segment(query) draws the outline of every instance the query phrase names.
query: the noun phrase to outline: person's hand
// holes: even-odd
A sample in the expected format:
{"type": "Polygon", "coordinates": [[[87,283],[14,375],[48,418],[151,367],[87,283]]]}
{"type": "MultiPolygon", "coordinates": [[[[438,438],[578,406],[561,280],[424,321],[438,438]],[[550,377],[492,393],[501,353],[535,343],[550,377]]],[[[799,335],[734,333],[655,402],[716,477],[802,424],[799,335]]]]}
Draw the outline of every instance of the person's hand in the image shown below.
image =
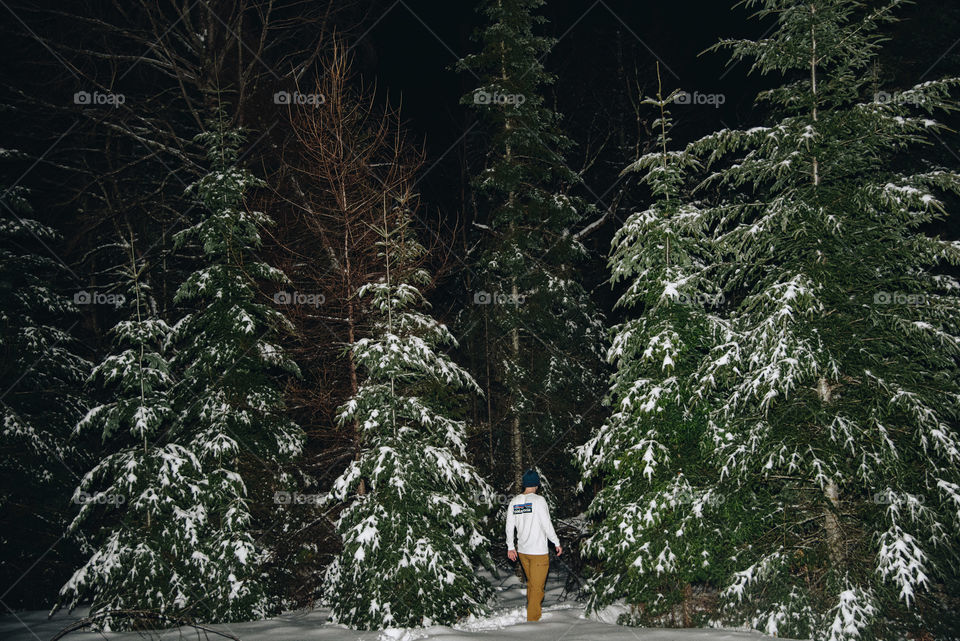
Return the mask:
{"type": "Polygon", "coordinates": [[[507,555],[510,561],[517,561],[518,557],[516,550],[508,550],[507,555]]]}
{"type": "Polygon", "coordinates": [[[562,550],[562,546],[558,545],[556,545],[555,549],[558,557],[562,554],[563,548],[562,550]]]}

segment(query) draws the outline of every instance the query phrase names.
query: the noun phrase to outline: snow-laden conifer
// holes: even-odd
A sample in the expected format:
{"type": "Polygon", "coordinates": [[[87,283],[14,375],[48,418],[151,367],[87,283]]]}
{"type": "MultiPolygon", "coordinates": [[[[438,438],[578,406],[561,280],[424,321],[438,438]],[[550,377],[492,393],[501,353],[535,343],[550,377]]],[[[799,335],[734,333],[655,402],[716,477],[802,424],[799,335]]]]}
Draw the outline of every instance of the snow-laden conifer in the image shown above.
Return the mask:
{"type": "Polygon", "coordinates": [[[773,116],[767,126],[717,132],[691,145],[711,170],[701,189],[718,199],[702,211],[718,257],[711,275],[729,302],[723,323],[711,325],[711,353],[695,371],[692,398],[712,398],[706,444],[721,479],[717,489],[726,499],[723,530],[750,542],[726,551],[735,571],[721,594],[727,617],[775,635],[814,639],[898,638],[907,631],[932,630],[947,623],[944,594],[957,593],[956,568],[960,522],[960,390],[957,365],[960,354],[960,284],[944,267],[960,263],[960,244],[929,235],[926,224],[944,216],[944,194],[960,192],[960,175],[924,161],[919,147],[944,130],[934,116],[955,107],[947,94],[957,79],[929,81],[901,91],[878,92],[870,76],[881,41],[879,30],[903,2],[867,3],[844,0],[750,0],[744,3],[777,25],[764,40],[726,40],[717,44],[780,82],[759,97],[773,116]]]}
{"type": "MultiPolygon", "coordinates": [[[[34,587],[61,580],[49,574],[47,564],[37,566],[38,558],[53,560],[64,547],[47,554],[68,523],[70,490],[88,458],[81,444],[70,440],[70,431],[85,410],[81,386],[92,364],[77,354],[77,343],[69,331],[79,323],[75,302],[63,294],[68,269],[57,257],[62,237],[52,228],[37,218],[29,200],[29,191],[21,184],[4,185],[0,199],[0,346],[3,356],[0,372],[0,412],[3,418],[0,433],[0,543],[0,580],[10,589],[5,601],[12,606],[21,603],[24,573],[33,571],[34,587]]],[[[20,153],[0,148],[0,161],[4,166],[19,159],[20,153]]]]}
{"type": "Polygon", "coordinates": [[[82,478],[72,497],[80,507],[69,529],[81,533],[87,560],[61,589],[60,602],[72,608],[80,602],[90,603],[90,613],[106,631],[145,623],[156,627],[158,620],[138,620],[130,611],[144,611],[166,616],[195,615],[194,606],[207,597],[202,560],[217,552],[208,547],[211,525],[201,500],[206,488],[197,456],[180,442],[185,430],[176,424],[172,397],[173,379],[164,346],[171,329],[160,317],[145,274],[145,263],[137,259],[132,242],[126,242],[129,262],[119,269],[127,315],[110,330],[115,349],[96,366],[89,377],[90,387],[99,389],[104,402],[91,408],[75,428],[79,434],[94,434],[107,452],[82,478]]]}
{"type": "Polygon", "coordinates": [[[577,453],[584,481],[603,480],[603,485],[587,512],[598,520],[583,550],[602,564],[590,583],[590,609],[596,609],[621,599],[639,605],[633,623],[661,624],[678,612],[691,625],[686,585],[716,577],[723,565],[716,514],[723,501],[713,486],[715,474],[699,446],[706,426],[702,409],[690,410],[691,376],[709,347],[705,340],[723,297],[709,279],[710,249],[705,234],[702,211],[688,199],[688,172],[697,168],[697,161],[686,152],[669,150],[671,122],[669,106],[679,92],[664,96],[662,91],[642,102],[658,109],[656,148],[625,169],[624,173],[639,173],[653,200],[647,209],[631,214],[613,239],[609,263],[612,283],[624,282],[627,287],[617,303],[631,317],[613,328],[607,359],[615,368],[607,400],[613,411],[607,421],[577,453]]]}
{"type": "Polygon", "coordinates": [[[447,327],[424,312],[428,305],[419,289],[431,281],[429,273],[419,265],[424,250],[415,237],[402,201],[380,227],[384,279],[361,287],[356,296],[368,306],[375,321],[368,336],[357,341],[350,349],[365,377],[358,390],[339,410],[342,423],[356,422],[361,428],[361,450],[358,457],[334,483],[329,500],[348,502],[336,525],[343,538],[343,551],[328,570],[324,593],[333,606],[333,620],[359,628],[407,627],[452,622],[464,616],[481,612],[491,592],[490,584],[474,570],[477,562],[490,563],[479,521],[493,503],[493,491],[465,459],[466,424],[456,414],[458,394],[480,390],[473,378],[443,351],[457,344],[447,327]]]}
{"type": "MultiPolygon", "coordinates": [[[[588,256],[578,231],[596,210],[572,193],[582,181],[563,158],[572,144],[559,127],[560,118],[544,97],[554,78],[541,64],[554,40],[534,33],[544,18],[536,13],[545,0],[487,0],[480,7],[488,22],[478,40],[482,50],[461,60],[460,68],[473,74],[479,85],[461,101],[473,107],[487,136],[486,162],[473,179],[479,211],[480,252],[475,261],[477,278],[471,283],[473,302],[468,318],[491,369],[491,424],[502,420],[508,427],[509,441],[502,446],[510,452],[509,485],[518,484],[524,468],[539,461],[528,460],[523,451],[544,450],[562,440],[581,442],[589,426],[591,411],[599,407],[602,322],[576,270],[588,256]]],[[[554,457],[538,463],[547,470],[563,469],[564,458],[554,457]]]]}
{"type": "Polygon", "coordinates": [[[237,164],[242,132],[226,127],[222,113],[197,140],[205,146],[212,169],[189,189],[203,207],[196,223],[173,237],[177,248],[199,247],[202,252],[202,265],[187,277],[176,292],[175,301],[192,309],[172,329],[170,341],[176,350],[172,363],[179,379],[174,392],[177,424],[184,431],[180,443],[199,461],[204,484],[196,498],[197,515],[210,524],[196,559],[200,581],[195,585],[203,601],[197,604],[197,616],[209,621],[238,620],[263,617],[271,606],[262,581],[265,541],[257,539],[249,501],[250,484],[286,483],[290,478],[282,468],[301,452],[303,433],[284,413],[283,378],[300,372],[278,343],[279,332],[290,330],[289,322],[258,289],[258,284],[287,282],[284,274],[255,256],[261,244],[260,228],[273,222],[265,213],[248,209],[244,202],[244,191],[264,184],[237,164]]]}

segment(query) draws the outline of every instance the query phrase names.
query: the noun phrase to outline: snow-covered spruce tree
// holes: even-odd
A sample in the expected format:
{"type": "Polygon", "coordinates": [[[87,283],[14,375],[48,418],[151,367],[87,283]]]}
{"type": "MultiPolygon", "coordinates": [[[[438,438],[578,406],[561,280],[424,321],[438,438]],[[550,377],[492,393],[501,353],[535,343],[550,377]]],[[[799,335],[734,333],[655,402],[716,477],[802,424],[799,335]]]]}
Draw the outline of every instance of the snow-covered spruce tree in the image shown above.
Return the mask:
{"type": "MultiPolygon", "coordinates": [[[[52,589],[63,580],[46,562],[37,566],[39,558],[55,559],[57,554],[44,556],[60,537],[68,522],[68,504],[75,466],[84,466],[84,452],[68,440],[71,428],[83,414],[82,383],[91,364],[76,354],[68,323],[76,324],[77,307],[59,292],[66,270],[49,252],[60,240],[54,229],[35,219],[24,186],[3,187],[0,203],[0,343],[3,353],[0,380],[3,424],[0,433],[0,554],[0,583],[9,589],[3,600],[12,607],[37,603],[33,595],[43,587],[52,589]],[[31,570],[33,574],[28,582],[20,581],[31,570]]],[[[17,153],[0,149],[0,162],[15,161],[17,153]]]]}
{"type": "MultiPolygon", "coordinates": [[[[554,79],[540,63],[552,45],[551,39],[534,35],[534,26],[545,19],[533,14],[545,0],[485,0],[481,7],[489,23],[480,37],[481,51],[462,60],[458,67],[479,77],[482,84],[462,100],[473,106],[489,139],[486,164],[472,180],[483,224],[478,226],[482,251],[475,263],[480,282],[471,283],[473,301],[466,318],[475,329],[468,337],[486,357],[491,373],[491,424],[507,425],[507,440],[499,449],[510,453],[507,481],[518,486],[523,469],[536,461],[526,459],[525,452],[542,452],[562,438],[568,443],[585,440],[590,429],[591,409],[599,410],[603,330],[597,311],[575,270],[587,255],[575,229],[592,209],[566,192],[579,183],[579,177],[567,167],[562,154],[572,145],[558,127],[560,117],[546,105],[543,94],[554,79]]],[[[545,470],[560,471],[567,458],[560,456],[538,462],[545,470]]]]}
{"type": "MultiPolygon", "coordinates": [[[[60,600],[54,610],[67,603],[71,609],[81,600],[91,603],[90,613],[105,630],[134,627],[144,623],[127,615],[110,614],[118,610],[135,610],[174,616],[186,612],[207,594],[199,558],[217,553],[208,547],[210,524],[198,499],[205,491],[205,482],[200,475],[200,464],[195,454],[178,442],[183,427],[175,425],[170,367],[163,348],[171,328],[159,318],[149,284],[144,280],[145,264],[137,260],[132,242],[124,243],[131,261],[117,270],[126,287],[125,302],[129,316],[111,329],[117,349],[94,368],[88,382],[101,388],[109,400],[92,408],[76,426],[77,432],[94,432],[108,448],[108,453],[83,477],[73,496],[81,506],[69,530],[88,533],[87,560],[61,589],[60,600]]],[[[148,620],[150,627],[163,622],[148,620]]]]}
{"type": "Polygon", "coordinates": [[[379,229],[385,273],[381,281],[363,285],[356,294],[369,305],[374,322],[369,337],[358,340],[351,349],[364,378],[357,392],[340,410],[341,423],[356,422],[361,428],[361,452],[334,484],[328,500],[348,503],[336,524],[343,539],[343,551],[328,569],[325,585],[326,599],[333,605],[333,620],[362,629],[452,623],[462,616],[482,612],[492,589],[475,570],[475,563],[491,564],[478,523],[493,504],[493,491],[465,460],[465,422],[452,415],[451,402],[465,391],[480,391],[473,379],[441,350],[457,343],[447,328],[422,310],[427,304],[418,288],[430,282],[430,275],[419,265],[424,249],[415,238],[404,199],[379,229]],[[365,491],[354,495],[361,481],[365,491]]]}
{"type": "Polygon", "coordinates": [[[688,592],[693,582],[717,581],[722,574],[722,532],[718,531],[716,511],[723,501],[714,488],[715,472],[699,447],[706,425],[702,410],[689,408],[691,376],[710,347],[706,342],[711,315],[723,299],[709,279],[710,256],[701,211],[687,201],[687,172],[698,167],[695,159],[683,151],[668,151],[671,122],[668,106],[679,92],[664,96],[659,90],[656,98],[642,101],[659,109],[659,118],[652,124],[659,135],[658,147],[629,166],[624,172],[638,172],[653,201],[646,210],[631,214],[613,239],[609,262],[612,284],[625,280],[627,287],[616,305],[637,314],[613,328],[607,359],[615,367],[607,402],[613,409],[608,421],[577,452],[584,483],[596,478],[604,484],[592,502],[587,515],[599,518],[584,546],[584,554],[600,560],[600,568],[590,581],[589,609],[595,610],[622,598],[635,607],[625,623],[661,625],[670,623],[693,624],[688,592]]]}
{"type": "Polygon", "coordinates": [[[259,227],[271,223],[266,213],[246,210],[243,200],[244,190],[264,183],[236,165],[243,133],[226,127],[222,113],[198,139],[206,147],[212,170],[190,188],[206,210],[198,222],[173,237],[178,249],[192,242],[201,246],[204,265],[191,274],[177,290],[175,301],[195,307],[172,328],[171,341],[179,350],[171,361],[179,380],[175,389],[175,407],[182,445],[200,462],[203,484],[195,496],[196,521],[209,524],[203,531],[202,552],[194,557],[197,575],[191,614],[205,621],[231,621],[264,617],[270,605],[261,580],[265,557],[263,543],[257,540],[247,495],[252,482],[263,484],[274,478],[285,484],[290,478],[281,468],[301,451],[303,435],[299,427],[285,417],[281,377],[298,374],[298,368],[272,339],[290,326],[285,317],[259,298],[257,283],[287,281],[283,273],[253,257],[261,242],[259,227]]]}
{"type": "Polygon", "coordinates": [[[948,600],[958,593],[957,557],[960,526],[960,391],[957,359],[960,354],[960,282],[944,273],[944,263],[960,264],[960,243],[929,236],[924,225],[944,216],[943,194],[960,192],[960,175],[922,163],[916,148],[943,127],[931,118],[936,111],[954,108],[947,94],[957,79],[927,82],[880,100],[868,79],[881,39],[877,32],[902,2],[865,3],[848,0],[749,0],[745,4],[777,22],[775,32],[761,40],[720,41],[738,59],[754,59],[753,70],[782,77],[783,84],[760,95],[774,113],[771,125],[710,135],[690,146],[713,170],[703,184],[720,192],[717,205],[703,209],[720,259],[712,273],[728,300],[730,313],[713,337],[712,353],[698,368],[693,398],[713,398],[707,441],[722,480],[717,490],[726,497],[724,530],[754,540],[727,552],[736,570],[721,595],[727,619],[782,636],[820,640],[901,638],[906,634],[958,628],[948,600]],[[913,167],[898,170],[893,157],[909,153],[913,167]]]}

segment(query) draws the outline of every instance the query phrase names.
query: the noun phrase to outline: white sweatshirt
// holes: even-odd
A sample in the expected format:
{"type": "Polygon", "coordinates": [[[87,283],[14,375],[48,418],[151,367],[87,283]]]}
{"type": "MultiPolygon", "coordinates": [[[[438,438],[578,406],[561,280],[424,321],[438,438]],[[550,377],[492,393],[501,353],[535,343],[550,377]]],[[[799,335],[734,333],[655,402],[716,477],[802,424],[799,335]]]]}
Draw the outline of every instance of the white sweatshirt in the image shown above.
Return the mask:
{"type": "Polygon", "coordinates": [[[548,554],[547,540],[552,541],[555,545],[559,545],[559,541],[551,522],[548,505],[544,498],[534,493],[519,495],[513,498],[507,506],[506,523],[506,534],[508,551],[516,549],[519,553],[535,555],[548,554]],[[517,544],[514,548],[514,530],[517,534],[517,544]]]}

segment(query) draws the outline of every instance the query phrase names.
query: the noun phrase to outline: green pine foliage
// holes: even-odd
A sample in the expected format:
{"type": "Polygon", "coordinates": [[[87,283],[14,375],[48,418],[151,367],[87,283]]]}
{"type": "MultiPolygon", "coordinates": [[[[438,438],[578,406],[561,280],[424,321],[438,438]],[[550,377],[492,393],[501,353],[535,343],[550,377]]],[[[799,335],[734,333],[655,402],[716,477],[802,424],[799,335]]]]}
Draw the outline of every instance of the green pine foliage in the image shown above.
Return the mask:
{"type": "Polygon", "coordinates": [[[198,559],[216,554],[216,550],[204,546],[210,541],[211,524],[198,500],[207,488],[197,456],[182,444],[183,426],[176,424],[172,393],[174,381],[164,347],[171,329],[159,316],[149,283],[145,281],[146,264],[136,259],[132,243],[124,243],[131,260],[118,274],[126,285],[125,297],[127,317],[111,329],[116,349],[93,369],[88,384],[101,390],[106,401],[93,407],[76,426],[77,433],[91,432],[101,438],[109,451],[82,479],[73,496],[81,506],[69,530],[85,533],[87,560],[61,589],[60,601],[54,610],[67,603],[72,610],[81,600],[90,603],[90,613],[104,630],[136,627],[142,623],[156,626],[157,620],[143,621],[117,611],[144,611],[167,616],[190,615],[195,604],[203,600],[207,591],[198,559]]]}
{"type": "MultiPolygon", "coordinates": [[[[35,218],[26,189],[19,184],[4,189],[0,205],[0,343],[3,355],[0,371],[0,402],[2,406],[2,431],[0,437],[0,544],[3,550],[0,579],[7,590],[5,600],[10,606],[34,602],[35,596],[24,592],[18,586],[28,587],[20,579],[33,570],[33,586],[62,581],[47,563],[36,566],[47,554],[67,525],[66,514],[76,467],[84,465],[86,454],[78,443],[69,441],[71,428],[85,411],[81,387],[91,364],[75,353],[76,343],[69,332],[78,322],[76,305],[61,293],[66,269],[51,253],[61,240],[56,231],[35,218]]],[[[15,159],[16,152],[0,150],[4,164],[15,159]]]]}
{"type": "Polygon", "coordinates": [[[916,172],[897,169],[896,154],[914,151],[943,129],[934,114],[956,108],[947,95],[958,79],[931,81],[897,93],[898,100],[880,100],[868,78],[882,39],[878,32],[902,2],[755,0],[746,3],[776,21],[777,29],[763,41],[721,41],[736,59],[752,59],[755,71],[783,77],[784,83],[760,95],[776,118],[769,126],[713,134],[692,145],[713,170],[704,183],[720,196],[706,212],[718,258],[715,280],[730,300],[726,323],[718,325],[710,357],[698,368],[694,395],[716,399],[704,447],[711,449],[728,501],[727,531],[757,532],[752,543],[728,551],[737,571],[720,596],[730,616],[772,634],[813,639],[895,638],[909,631],[934,630],[949,621],[946,595],[958,592],[956,568],[960,519],[960,390],[957,365],[960,352],[960,285],[943,267],[960,263],[960,243],[927,235],[924,225],[945,216],[942,194],[960,193],[960,174],[928,164],[916,172]]]}
{"type": "Polygon", "coordinates": [[[646,156],[634,168],[645,170],[656,202],[649,213],[633,217],[616,237],[612,265],[614,277],[637,276],[621,302],[644,302],[642,316],[619,327],[610,356],[620,359],[610,396],[616,404],[611,422],[580,451],[586,474],[605,471],[610,485],[598,495],[594,510],[602,519],[587,547],[607,562],[596,581],[595,605],[621,597],[642,601],[673,585],[658,602],[679,602],[685,581],[697,581],[720,589],[719,623],[750,626],[774,635],[818,640],[889,639],[957,628],[950,595],[956,594],[960,494],[959,283],[948,271],[960,262],[960,243],[930,236],[926,225],[945,216],[945,199],[960,192],[960,175],[920,160],[922,145],[943,130],[934,115],[955,109],[948,95],[958,79],[930,81],[902,91],[878,92],[869,79],[882,40],[878,29],[893,20],[898,1],[878,5],[842,0],[751,0],[744,3],[777,25],[765,40],[719,43],[783,83],[759,96],[773,118],[769,125],[708,135],[680,152],[646,156]],[[685,308],[680,318],[657,311],[666,291],[712,296],[711,284],[722,298],[716,311],[685,308]],[[700,162],[707,172],[697,189],[701,200],[675,205],[680,172],[700,162]],[[675,500],[674,487],[699,498],[691,506],[675,500]],[[921,170],[907,171],[897,154],[909,153],[921,170]],[[688,459],[670,447],[693,437],[688,459]],[[696,574],[697,552],[715,568],[696,574]],[[695,483],[684,464],[703,460],[695,483]],[[668,239],[675,266],[664,266],[668,239]],[[646,485],[629,481],[631,473],[651,479],[646,485]]]}
{"type": "MultiPolygon", "coordinates": [[[[534,34],[534,28],[545,20],[535,13],[544,0],[489,0],[480,5],[488,24],[478,39],[482,50],[461,60],[458,67],[479,77],[481,84],[461,102],[472,105],[489,136],[486,165],[472,181],[484,222],[482,252],[475,262],[480,283],[472,283],[475,307],[468,316],[475,321],[483,314],[487,319],[474,325],[487,334],[473,340],[486,340],[478,349],[487,351],[497,388],[492,391],[498,415],[523,426],[523,443],[511,442],[510,448],[546,449],[560,438],[585,436],[591,408],[596,406],[603,334],[601,319],[575,271],[588,255],[575,229],[594,209],[567,192],[581,181],[563,159],[572,142],[559,129],[559,117],[546,103],[544,94],[554,79],[540,63],[554,41],[534,34]]],[[[514,465],[513,474],[522,473],[522,466],[514,465]]],[[[540,465],[559,469],[546,460],[540,465]]]]}
{"type": "Polygon", "coordinates": [[[467,615],[482,613],[492,588],[474,569],[478,561],[490,566],[486,539],[479,530],[480,521],[493,504],[493,490],[465,459],[466,422],[456,417],[449,401],[465,392],[481,392],[474,379],[442,350],[457,346],[449,329],[423,311],[428,305],[419,289],[431,281],[429,273],[418,265],[424,250],[409,227],[409,214],[402,203],[379,232],[386,274],[382,280],[361,286],[356,296],[368,305],[374,322],[369,335],[351,346],[352,354],[365,377],[358,390],[340,409],[340,422],[360,425],[362,451],[334,484],[328,500],[348,503],[336,523],[343,540],[343,551],[328,569],[325,584],[326,599],[333,605],[333,620],[361,629],[449,624],[467,615]]]}
{"type": "Polygon", "coordinates": [[[199,618],[209,621],[244,620],[266,616],[270,604],[262,580],[265,542],[256,538],[248,492],[250,483],[273,479],[285,483],[283,467],[301,452],[303,432],[285,416],[282,377],[300,373],[274,339],[291,327],[286,318],[261,298],[257,284],[287,282],[282,272],[255,258],[261,243],[259,228],[272,223],[266,213],[248,210],[243,201],[244,191],[264,184],[238,165],[238,149],[243,140],[241,131],[226,128],[222,113],[197,140],[206,147],[212,170],[189,189],[203,206],[203,217],[173,238],[178,249],[192,243],[202,248],[203,265],[187,277],[175,294],[175,301],[194,308],[172,328],[171,342],[178,350],[172,361],[179,380],[174,392],[178,423],[186,430],[181,444],[200,462],[204,484],[196,498],[198,517],[210,525],[203,548],[211,553],[195,557],[202,580],[197,586],[199,618]]]}
{"type": "Polygon", "coordinates": [[[639,173],[653,200],[648,209],[631,214],[613,239],[610,259],[611,283],[626,282],[626,289],[616,305],[637,315],[612,328],[607,360],[615,368],[607,400],[613,411],[607,421],[577,452],[585,483],[593,479],[604,480],[587,513],[597,521],[582,550],[599,561],[603,569],[590,580],[588,608],[594,611],[623,598],[638,606],[627,623],[661,625],[674,618],[687,585],[717,580],[726,564],[723,555],[724,534],[718,526],[724,498],[715,488],[716,470],[699,446],[707,425],[702,409],[690,406],[692,375],[709,348],[706,336],[723,296],[710,279],[711,249],[700,208],[687,200],[687,173],[699,167],[696,159],[684,152],[668,151],[672,122],[668,107],[678,93],[659,94],[642,102],[657,108],[660,117],[652,124],[659,135],[658,147],[629,166],[623,173],[639,173]]]}
{"type": "MultiPolygon", "coordinates": [[[[717,475],[710,492],[723,501],[718,530],[728,543],[717,562],[731,569],[721,584],[721,620],[784,636],[815,639],[899,638],[906,633],[950,628],[949,594],[955,594],[960,470],[957,357],[960,352],[958,282],[944,267],[960,263],[960,244],[927,235],[924,225],[945,216],[943,194],[960,193],[960,175],[928,164],[915,173],[898,169],[895,154],[916,151],[943,128],[933,115],[955,108],[947,93],[958,80],[929,81],[881,100],[867,79],[881,42],[879,31],[901,2],[868,5],[847,0],[751,0],[744,3],[777,22],[773,34],[760,41],[722,41],[737,59],[753,59],[753,70],[779,77],[783,83],[759,96],[774,118],[768,126],[711,134],[686,148],[711,171],[699,187],[707,199],[696,207],[697,225],[707,229],[712,258],[706,272],[725,297],[719,314],[705,317],[709,352],[690,372],[683,392],[689,412],[703,407],[708,422],[699,444],[717,475]]],[[[707,538],[702,529],[683,530],[707,538]]]]}

